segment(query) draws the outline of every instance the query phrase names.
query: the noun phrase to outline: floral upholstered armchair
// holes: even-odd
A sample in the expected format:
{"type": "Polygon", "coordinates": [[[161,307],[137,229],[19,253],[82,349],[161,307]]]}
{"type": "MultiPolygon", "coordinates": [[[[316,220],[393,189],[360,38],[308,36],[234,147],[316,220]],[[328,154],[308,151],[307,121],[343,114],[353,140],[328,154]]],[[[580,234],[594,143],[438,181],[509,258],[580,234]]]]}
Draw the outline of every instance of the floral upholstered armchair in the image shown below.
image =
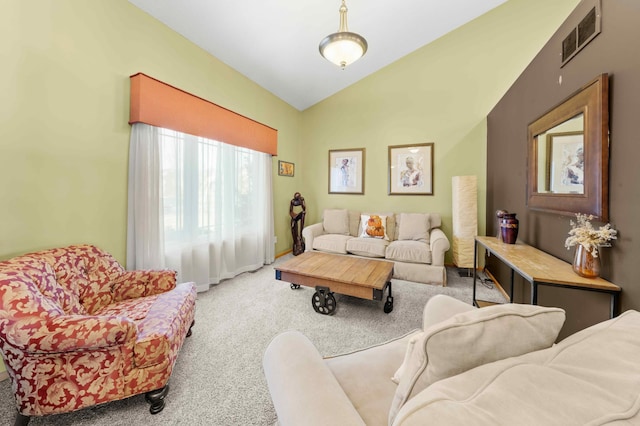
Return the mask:
{"type": "Polygon", "coordinates": [[[80,245],[28,254],[0,263],[0,348],[9,374],[18,412],[15,424],[27,424],[30,417],[73,411],[81,408],[145,393],[152,414],[162,411],[168,388],[167,384],[179,351],[194,322],[196,291],[193,283],[176,284],[175,271],[127,271],[110,255],[93,246],[80,245]]]}

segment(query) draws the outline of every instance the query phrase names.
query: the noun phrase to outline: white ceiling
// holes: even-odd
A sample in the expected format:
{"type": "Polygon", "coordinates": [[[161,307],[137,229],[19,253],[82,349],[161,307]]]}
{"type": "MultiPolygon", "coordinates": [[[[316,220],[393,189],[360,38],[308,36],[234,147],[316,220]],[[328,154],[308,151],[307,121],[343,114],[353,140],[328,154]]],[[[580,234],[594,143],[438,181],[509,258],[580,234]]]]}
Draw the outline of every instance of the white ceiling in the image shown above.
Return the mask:
{"type": "Polygon", "coordinates": [[[338,30],[340,0],[128,0],[133,4],[165,24],[217,58],[299,110],[305,109],[507,1],[505,0],[347,0],[349,30],[360,34],[367,40],[369,47],[365,56],[343,70],[321,57],[317,48],[321,39],[338,30]]]}

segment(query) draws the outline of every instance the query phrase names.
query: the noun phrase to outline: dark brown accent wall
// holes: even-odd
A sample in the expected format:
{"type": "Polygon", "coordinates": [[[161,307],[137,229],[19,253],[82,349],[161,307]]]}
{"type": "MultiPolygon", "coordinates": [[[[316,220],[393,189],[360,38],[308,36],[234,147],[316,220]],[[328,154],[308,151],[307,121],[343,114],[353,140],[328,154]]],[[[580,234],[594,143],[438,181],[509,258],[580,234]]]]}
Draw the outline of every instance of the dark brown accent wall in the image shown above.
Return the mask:
{"type": "MultiPolygon", "coordinates": [[[[640,55],[637,50],[640,37],[640,2],[636,0],[602,0],[602,32],[561,69],[561,43],[568,33],[583,18],[593,5],[593,1],[585,0],[581,2],[488,115],[487,184],[487,235],[496,235],[495,210],[502,209],[517,213],[520,223],[519,239],[548,253],[571,262],[574,250],[566,250],[564,244],[570,225],[570,217],[528,210],[526,204],[527,152],[527,125],[602,73],[610,73],[610,165],[609,170],[610,222],[620,232],[612,248],[602,249],[602,277],[622,287],[621,312],[630,309],[640,310],[640,55]]],[[[539,287],[539,305],[563,307],[567,312],[567,319],[560,338],[608,318],[609,299],[607,295],[576,290],[546,287],[539,287]]],[[[509,270],[489,256],[487,266],[508,291],[509,270]]],[[[529,284],[516,276],[515,301],[526,303],[529,299],[529,284]]]]}

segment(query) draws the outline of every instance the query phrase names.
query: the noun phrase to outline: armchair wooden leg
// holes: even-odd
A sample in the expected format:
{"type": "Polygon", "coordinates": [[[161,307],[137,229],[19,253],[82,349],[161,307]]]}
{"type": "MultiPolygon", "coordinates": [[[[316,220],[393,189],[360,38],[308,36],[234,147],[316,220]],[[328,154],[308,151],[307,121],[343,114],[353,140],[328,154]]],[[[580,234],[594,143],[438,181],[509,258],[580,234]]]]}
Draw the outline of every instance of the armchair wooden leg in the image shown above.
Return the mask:
{"type": "Polygon", "coordinates": [[[189,329],[186,335],[186,337],[190,337],[192,334],[192,328],[195,323],[195,319],[191,324],[189,329]]]}
{"type": "Polygon", "coordinates": [[[148,403],[151,404],[150,411],[151,414],[156,414],[162,411],[165,405],[164,400],[169,390],[169,385],[164,386],[166,387],[145,393],[145,398],[148,403]]]}
{"type": "Polygon", "coordinates": [[[15,421],[14,426],[27,426],[30,420],[30,416],[25,416],[18,412],[15,421]]]}

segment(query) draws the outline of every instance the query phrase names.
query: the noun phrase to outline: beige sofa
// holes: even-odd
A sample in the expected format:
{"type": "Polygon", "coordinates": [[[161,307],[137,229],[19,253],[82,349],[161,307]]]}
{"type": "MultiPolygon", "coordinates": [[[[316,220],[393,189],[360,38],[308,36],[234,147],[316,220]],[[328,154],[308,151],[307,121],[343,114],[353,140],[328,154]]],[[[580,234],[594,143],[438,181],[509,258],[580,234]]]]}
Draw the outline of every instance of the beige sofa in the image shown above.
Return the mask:
{"type": "Polygon", "coordinates": [[[556,308],[509,304],[477,309],[442,294],[431,299],[425,308],[423,329],[381,345],[345,355],[323,359],[310,341],[299,332],[291,331],[277,336],[268,347],[263,358],[263,367],[280,426],[297,425],[448,425],[623,425],[640,424],[640,312],[632,311],[579,332],[553,345],[564,320],[564,311],[556,308]]]}
{"type": "Polygon", "coordinates": [[[394,262],[393,278],[446,286],[446,270],[444,264],[445,253],[450,247],[449,241],[441,228],[441,219],[439,214],[431,213],[362,213],[358,211],[342,209],[325,209],[322,222],[305,227],[302,233],[305,243],[305,251],[317,250],[332,253],[384,259],[394,262]]]}

